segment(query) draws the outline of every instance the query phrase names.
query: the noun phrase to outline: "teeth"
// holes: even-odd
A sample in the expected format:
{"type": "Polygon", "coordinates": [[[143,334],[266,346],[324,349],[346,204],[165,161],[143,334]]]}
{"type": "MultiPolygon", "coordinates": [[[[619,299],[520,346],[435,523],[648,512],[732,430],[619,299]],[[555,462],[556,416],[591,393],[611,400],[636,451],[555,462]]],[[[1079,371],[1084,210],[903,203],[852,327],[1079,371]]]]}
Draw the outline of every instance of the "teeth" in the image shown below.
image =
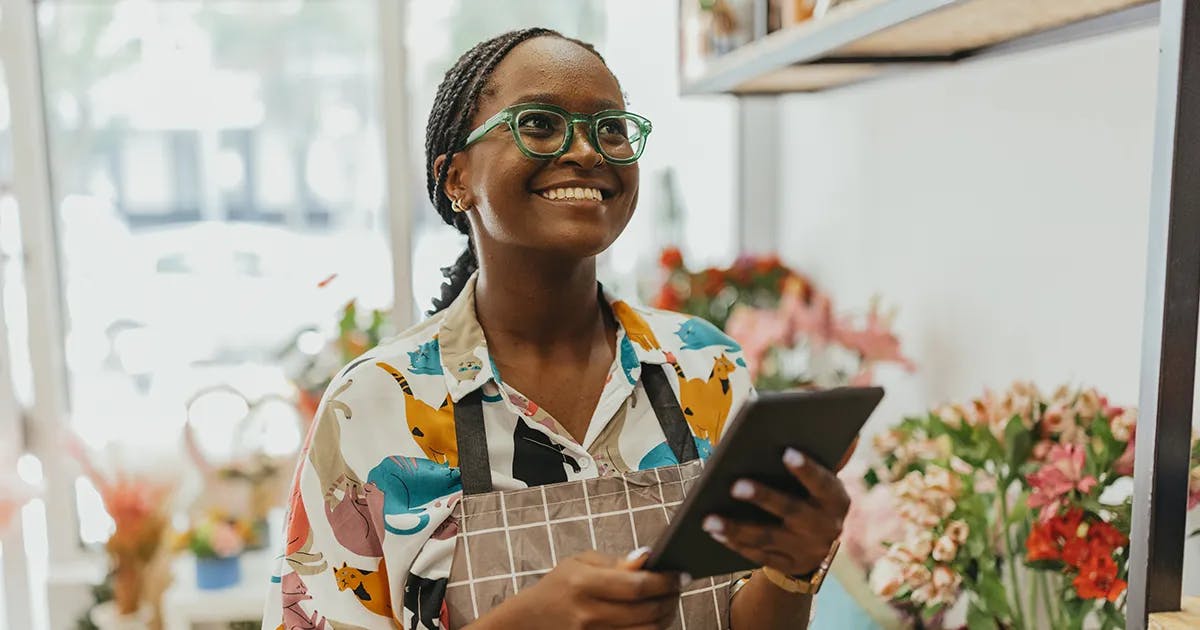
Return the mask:
{"type": "Polygon", "coordinates": [[[570,199],[582,199],[600,201],[604,198],[599,189],[591,188],[574,187],[572,188],[560,188],[543,191],[541,195],[546,198],[551,200],[570,199]]]}

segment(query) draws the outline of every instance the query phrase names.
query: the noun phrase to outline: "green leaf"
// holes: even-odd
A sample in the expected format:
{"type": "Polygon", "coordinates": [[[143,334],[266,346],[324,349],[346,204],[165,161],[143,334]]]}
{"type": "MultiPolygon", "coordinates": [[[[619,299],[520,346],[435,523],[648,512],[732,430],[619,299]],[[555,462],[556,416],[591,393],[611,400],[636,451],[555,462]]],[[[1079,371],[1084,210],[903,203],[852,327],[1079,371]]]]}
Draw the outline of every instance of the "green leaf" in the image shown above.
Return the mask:
{"type": "Polygon", "coordinates": [[[944,607],[943,605],[938,605],[936,606],[926,607],[922,609],[921,614],[923,621],[928,624],[941,612],[944,607]]]}
{"type": "Polygon", "coordinates": [[[880,483],[880,480],[876,471],[873,467],[867,471],[863,478],[868,488],[872,488],[880,483]]]}
{"type": "Polygon", "coordinates": [[[1009,604],[1005,589],[998,574],[991,572],[981,573],[978,583],[979,594],[987,608],[998,616],[1007,618],[1010,614],[1009,604]]]}
{"type": "Polygon", "coordinates": [[[993,617],[985,610],[979,606],[977,602],[972,602],[967,615],[967,626],[968,630],[993,630],[997,627],[993,617]]]}
{"type": "Polygon", "coordinates": [[[1126,628],[1126,620],[1125,616],[1116,606],[1111,603],[1106,603],[1101,610],[1102,618],[1105,624],[1115,628],[1126,628]]]}
{"type": "Polygon", "coordinates": [[[1010,419],[1005,428],[1005,458],[1010,468],[1010,477],[1015,477],[1015,473],[1019,468],[1030,456],[1033,445],[1033,440],[1030,431],[1026,429],[1020,417],[1016,416],[1010,419]]]}

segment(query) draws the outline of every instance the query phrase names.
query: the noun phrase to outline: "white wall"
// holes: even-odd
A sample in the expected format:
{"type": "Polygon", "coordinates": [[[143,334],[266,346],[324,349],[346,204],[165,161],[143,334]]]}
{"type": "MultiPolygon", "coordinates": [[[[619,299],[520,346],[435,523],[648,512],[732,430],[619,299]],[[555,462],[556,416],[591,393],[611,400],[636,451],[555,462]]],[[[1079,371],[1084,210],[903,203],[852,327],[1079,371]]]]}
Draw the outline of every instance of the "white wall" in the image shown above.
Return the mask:
{"type": "MultiPolygon", "coordinates": [[[[907,349],[922,368],[916,376],[884,375],[890,394],[876,419],[880,425],[935,402],[972,396],[986,386],[1001,388],[1016,378],[1031,378],[1046,388],[1064,381],[1095,385],[1122,405],[1137,403],[1157,54],[1157,30],[1148,28],[1058,48],[915,74],[824,94],[789,96],[782,107],[785,124],[780,197],[783,253],[848,305],[861,304],[876,291],[901,308],[897,327],[907,349]]],[[[1191,541],[1187,591],[1200,592],[1200,545],[1191,541]]]]}

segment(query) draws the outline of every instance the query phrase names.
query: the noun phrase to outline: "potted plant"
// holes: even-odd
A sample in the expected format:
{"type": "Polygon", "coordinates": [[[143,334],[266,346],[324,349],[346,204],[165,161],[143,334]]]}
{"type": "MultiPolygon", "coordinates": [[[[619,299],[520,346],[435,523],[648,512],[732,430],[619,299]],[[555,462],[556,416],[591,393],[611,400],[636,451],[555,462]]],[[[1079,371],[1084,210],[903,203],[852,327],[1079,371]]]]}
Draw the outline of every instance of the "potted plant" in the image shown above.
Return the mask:
{"type": "Polygon", "coordinates": [[[253,529],[250,524],[213,513],[199,520],[187,531],[182,534],[179,546],[190,550],[195,557],[196,586],[202,590],[217,590],[237,585],[241,580],[240,556],[253,536],[253,529]]]}

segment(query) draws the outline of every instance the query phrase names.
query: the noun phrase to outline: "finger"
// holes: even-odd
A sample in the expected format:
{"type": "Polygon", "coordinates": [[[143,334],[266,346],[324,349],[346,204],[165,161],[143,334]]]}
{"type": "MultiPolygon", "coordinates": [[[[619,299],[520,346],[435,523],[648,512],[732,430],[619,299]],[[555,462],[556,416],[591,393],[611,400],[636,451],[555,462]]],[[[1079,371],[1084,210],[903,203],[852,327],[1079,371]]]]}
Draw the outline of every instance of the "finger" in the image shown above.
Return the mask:
{"type": "Polygon", "coordinates": [[[602,601],[595,601],[590,604],[593,620],[597,626],[617,628],[654,628],[661,627],[662,620],[669,619],[678,606],[678,595],[645,600],[633,603],[602,601]]]}
{"type": "Polygon", "coordinates": [[[747,479],[740,479],[732,486],[730,495],[734,498],[751,503],[778,517],[782,520],[787,520],[804,508],[805,502],[800,498],[747,479]]]}
{"type": "Polygon", "coordinates": [[[634,550],[621,561],[617,565],[618,568],[633,571],[640,570],[648,558],[651,550],[647,545],[634,550]]]}
{"type": "Polygon", "coordinates": [[[629,602],[678,595],[681,589],[681,576],[677,573],[657,573],[645,571],[632,571],[621,569],[597,569],[590,574],[582,590],[589,595],[598,599],[619,602],[629,602]]]}
{"type": "Polygon", "coordinates": [[[582,552],[571,557],[571,559],[575,560],[590,567],[605,568],[613,568],[618,567],[621,561],[618,557],[613,556],[599,552],[593,550],[582,552]]]}
{"type": "Polygon", "coordinates": [[[752,523],[735,521],[710,514],[702,523],[702,527],[715,540],[728,546],[733,543],[743,548],[755,549],[762,553],[781,556],[780,560],[791,563],[790,555],[786,550],[799,548],[802,544],[795,535],[783,527],[776,525],[763,525],[752,523]]]}
{"type": "Polygon", "coordinates": [[[818,538],[836,538],[841,532],[841,514],[830,515],[808,499],[801,499],[765,485],[747,480],[739,480],[732,488],[731,495],[735,498],[751,503],[780,518],[785,528],[797,534],[811,534],[818,538]]]}
{"type": "Polygon", "coordinates": [[[823,506],[830,507],[844,515],[850,505],[850,499],[842,483],[835,474],[806,456],[796,449],[788,448],[785,453],[783,458],[785,465],[789,470],[808,490],[813,499],[823,506]]]}

